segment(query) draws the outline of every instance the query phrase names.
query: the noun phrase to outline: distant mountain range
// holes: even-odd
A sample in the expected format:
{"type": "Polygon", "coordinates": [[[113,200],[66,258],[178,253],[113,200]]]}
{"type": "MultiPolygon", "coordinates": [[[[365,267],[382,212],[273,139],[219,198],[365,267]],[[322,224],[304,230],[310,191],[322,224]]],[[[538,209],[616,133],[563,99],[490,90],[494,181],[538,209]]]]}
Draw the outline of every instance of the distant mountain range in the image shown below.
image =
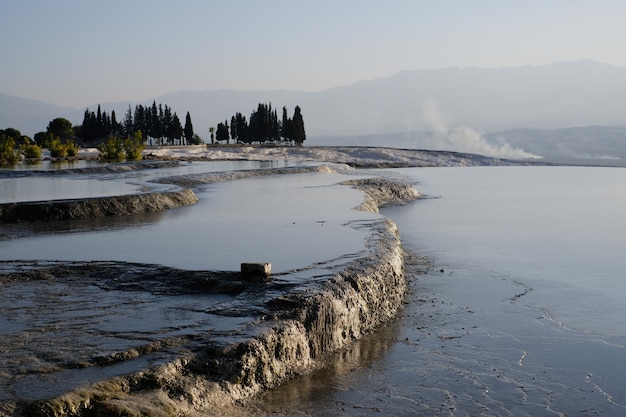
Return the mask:
{"type": "MultiPolygon", "coordinates": [[[[399,136],[418,131],[434,132],[436,137],[459,135],[462,129],[470,129],[464,134],[482,132],[485,140],[506,140],[511,145],[523,142],[524,150],[530,143],[526,138],[533,129],[550,130],[592,125],[626,126],[626,68],[584,60],[554,63],[548,65],[487,69],[477,68],[404,71],[390,77],[375,79],[313,93],[285,91],[181,91],[153,98],[158,103],[168,104],[183,119],[186,112],[190,112],[196,133],[207,139],[209,128],[239,112],[248,116],[259,102],[270,102],[280,112],[284,104],[291,114],[296,104],[302,108],[308,139],[305,144],[315,145],[318,137],[322,143],[333,137],[339,140],[376,135],[399,136]],[[499,131],[508,131],[507,135],[495,134],[499,131]]],[[[56,117],[64,117],[76,124],[82,123],[84,109],[64,108],[41,102],[0,94],[0,128],[13,127],[29,135],[45,129],[49,121],[56,117]]],[[[115,110],[118,119],[122,119],[129,104],[151,105],[151,101],[138,103],[100,103],[104,111],[115,110]]],[[[541,141],[555,140],[554,135],[544,134],[541,141]]],[[[95,111],[98,102],[88,107],[95,111]]],[[[612,151],[595,149],[603,154],[612,151]]]]}
{"type": "Polygon", "coordinates": [[[482,134],[472,129],[464,128],[451,130],[444,134],[428,130],[420,130],[396,133],[385,133],[365,135],[328,135],[315,137],[316,144],[324,146],[339,144],[346,146],[374,146],[413,149],[446,150],[482,154],[495,157],[516,158],[540,157],[547,162],[582,165],[626,166],[626,126],[613,126],[592,125],[586,126],[555,129],[516,129],[491,132],[482,134]]]}

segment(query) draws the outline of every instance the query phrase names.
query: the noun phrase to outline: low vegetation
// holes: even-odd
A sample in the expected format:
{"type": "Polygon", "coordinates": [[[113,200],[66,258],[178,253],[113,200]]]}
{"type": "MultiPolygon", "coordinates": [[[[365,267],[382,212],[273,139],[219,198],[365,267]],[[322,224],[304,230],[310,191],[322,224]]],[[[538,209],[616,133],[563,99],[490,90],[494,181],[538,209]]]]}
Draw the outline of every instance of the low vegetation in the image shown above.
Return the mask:
{"type": "Polygon", "coordinates": [[[5,164],[12,164],[16,162],[20,158],[15,148],[16,145],[15,140],[4,133],[0,133],[0,163],[5,164]]]}
{"type": "Polygon", "coordinates": [[[136,131],[133,136],[125,139],[121,139],[115,136],[110,136],[107,141],[98,146],[99,153],[99,159],[103,161],[107,161],[138,160],[142,159],[142,152],[145,146],[142,137],[142,131],[136,131]]]}
{"type": "Polygon", "coordinates": [[[29,139],[19,147],[20,152],[25,159],[30,160],[37,160],[41,159],[42,155],[42,150],[40,146],[29,139]]]}
{"type": "Polygon", "coordinates": [[[70,158],[78,156],[78,148],[76,144],[72,140],[68,140],[64,143],[62,143],[60,137],[56,137],[50,141],[48,145],[48,148],[50,152],[50,156],[54,158],[70,158]]]}

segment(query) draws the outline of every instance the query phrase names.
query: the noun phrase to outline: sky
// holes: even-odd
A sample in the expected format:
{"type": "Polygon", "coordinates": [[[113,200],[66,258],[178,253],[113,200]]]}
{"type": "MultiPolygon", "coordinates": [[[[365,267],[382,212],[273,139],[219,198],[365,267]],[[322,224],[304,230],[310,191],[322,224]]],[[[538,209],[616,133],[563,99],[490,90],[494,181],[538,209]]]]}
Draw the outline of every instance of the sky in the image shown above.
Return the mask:
{"type": "Polygon", "coordinates": [[[184,90],[198,91],[219,89],[317,91],[371,79],[391,76],[403,70],[478,67],[488,68],[546,64],[558,61],[589,59],[618,66],[626,66],[626,54],[623,43],[626,38],[626,2],[622,0],[412,0],[219,0],[119,0],[97,1],[73,0],[1,0],[0,5],[0,93],[81,109],[98,103],[146,101],[164,94],[184,90]]]}

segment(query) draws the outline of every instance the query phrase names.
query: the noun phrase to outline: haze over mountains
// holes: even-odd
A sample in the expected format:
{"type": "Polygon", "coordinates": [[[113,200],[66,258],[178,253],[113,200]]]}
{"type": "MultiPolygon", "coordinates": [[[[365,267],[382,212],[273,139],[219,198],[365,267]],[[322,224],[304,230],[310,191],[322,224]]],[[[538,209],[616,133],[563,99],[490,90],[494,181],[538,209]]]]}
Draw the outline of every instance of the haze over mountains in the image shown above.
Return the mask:
{"type": "MultiPolygon", "coordinates": [[[[291,114],[296,104],[302,108],[308,138],[306,144],[359,144],[372,139],[380,146],[426,147],[438,143],[453,150],[495,153],[520,147],[529,154],[538,152],[536,129],[547,130],[596,125],[611,126],[611,149],[603,148],[601,136],[592,152],[577,153],[626,159],[626,147],[621,145],[620,136],[626,143],[626,68],[583,60],[538,66],[485,69],[477,68],[403,71],[391,77],[375,79],[313,93],[282,91],[180,91],[153,98],[157,102],[167,104],[182,117],[189,110],[196,133],[207,140],[209,128],[239,112],[247,116],[259,102],[270,102],[279,111],[284,104],[291,114]],[[467,139],[466,149],[460,145],[467,139]],[[530,143],[533,150],[526,149],[530,143]]],[[[45,129],[49,121],[56,117],[64,117],[76,124],[81,124],[85,108],[69,109],[49,104],[0,94],[0,128],[14,127],[29,135],[45,129]]],[[[151,100],[144,102],[100,103],[104,111],[115,110],[118,120],[122,119],[129,104],[152,104],[151,100]]],[[[539,143],[561,141],[567,138],[543,133],[539,143]]],[[[586,142],[595,139],[584,136],[569,134],[571,139],[586,142]]],[[[599,135],[602,131],[587,128],[585,135],[599,135]]],[[[560,148],[552,143],[545,150],[560,148]]],[[[87,106],[95,111],[98,102],[87,106]]]]}

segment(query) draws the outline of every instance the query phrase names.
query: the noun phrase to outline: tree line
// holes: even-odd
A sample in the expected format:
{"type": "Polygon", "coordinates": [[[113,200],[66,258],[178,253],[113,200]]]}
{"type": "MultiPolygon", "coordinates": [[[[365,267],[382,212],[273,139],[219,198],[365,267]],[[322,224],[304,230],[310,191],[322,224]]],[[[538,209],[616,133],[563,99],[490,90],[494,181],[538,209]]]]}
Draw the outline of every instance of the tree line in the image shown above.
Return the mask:
{"type": "Polygon", "coordinates": [[[98,106],[96,113],[86,108],[84,115],[83,122],[76,130],[76,135],[82,139],[84,143],[89,144],[100,142],[105,138],[112,136],[121,137],[133,137],[137,132],[141,132],[141,137],[144,142],[153,145],[175,145],[198,144],[202,143],[201,137],[195,135],[189,111],[186,115],[184,128],[177,114],[169,106],[153,101],[151,106],[136,105],[134,111],[128,106],[124,119],[119,123],[114,110],[110,116],[98,106]]]}
{"type": "MultiPolygon", "coordinates": [[[[215,140],[228,143],[229,139],[233,139],[236,143],[247,143],[284,142],[301,146],[306,138],[303,118],[300,107],[296,106],[292,117],[288,117],[287,108],[283,106],[282,111],[282,118],[279,120],[276,109],[272,109],[271,103],[259,103],[256,109],[251,113],[249,121],[239,112],[232,116],[229,125],[228,120],[218,123],[215,133],[215,140]]],[[[213,142],[213,131],[211,138],[213,142]]]]}
{"type": "MultiPolygon", "coordinates": [[[[144,145],[190,145],[203,143],[202,139],[194,132],[190,114],[186,114],[184,128],[177,115],[168,105],[158,104],[154,100],[151,106],[136,105],[134,110],[129,106],[123,119],[119,122],[114,110],[109,114],[98,106],[96,111],[85,110],[82,124],[75,126],[67,119],[60,117],[50,121],[45,131],[37,132],[32,139],[13,128],[0,129],[0,163],[14,163],[22,157],[29,159],[39,159],[41,155],[41,148],[48,148],[54,158],[73,157],[77,155],[79,146],[97,146],[102,155],[133,157],[140,157],[144,145]]],[[[289,117],[286,106],[282,108],[282,116],[279,120],[277,112],[271,104],[259,103],[248,119],[239,112],[232,116],[229,124],[228,120],[217,124],[217,128],[210,128],[211,143],[233,141],[246,144],[273,142],[301,146],[306,138],[303,119],[300,107],[295,105],[293,116],[289,117]]]]}

